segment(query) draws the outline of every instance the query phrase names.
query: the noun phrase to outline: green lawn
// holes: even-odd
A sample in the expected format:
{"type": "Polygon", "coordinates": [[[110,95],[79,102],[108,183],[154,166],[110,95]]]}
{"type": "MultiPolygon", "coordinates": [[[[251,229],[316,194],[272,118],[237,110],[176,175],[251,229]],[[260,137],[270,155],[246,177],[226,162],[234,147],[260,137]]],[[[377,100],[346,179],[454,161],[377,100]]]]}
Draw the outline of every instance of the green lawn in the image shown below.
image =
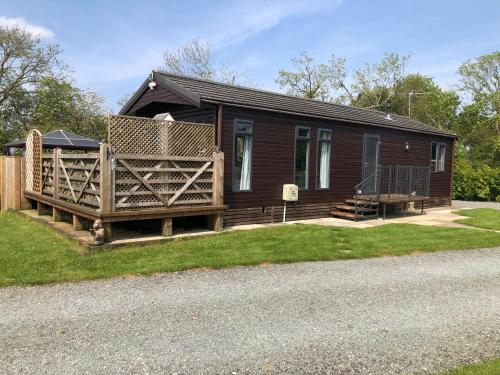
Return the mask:
{"type": "Polygon", "coordinates": [[[470,218],[466,219],[457,220],[458,223],[464,224],[481,228],[489,229],[500,230],[500,210],[483,208],[479,208],[477,209],[473,209],[457,211],[456,213],[463,216],[467,216],[470,218]]]}
{"type": "Polygon", "coordinates": [[[146,274],[177,271],[200,267],[217,268],[241,265],[257,265],[265,262],[280,263],[307,261],[353,259],[391,255],[401,255],[418,252],[500,246],[500,233],[464,229],[395,224],[365,229],[341,228],[306,225],[290,225],[245,231],[229,232],[217,235],[186,239],[156,245],[129,247],[103,251],[90,255],[85,255],[82,248],[52,229],[14,212],[0,214],[0,286],[49,283],[63,281],[92,279],[130,274],[146,274]]]}
{"type": "Polygon", "coordinates": [[[467,366],[463,367],[444,373],[443,375],[500,375],[500,359],[496,360],[490,361],[482,364],[472,365],[467,366]]]}

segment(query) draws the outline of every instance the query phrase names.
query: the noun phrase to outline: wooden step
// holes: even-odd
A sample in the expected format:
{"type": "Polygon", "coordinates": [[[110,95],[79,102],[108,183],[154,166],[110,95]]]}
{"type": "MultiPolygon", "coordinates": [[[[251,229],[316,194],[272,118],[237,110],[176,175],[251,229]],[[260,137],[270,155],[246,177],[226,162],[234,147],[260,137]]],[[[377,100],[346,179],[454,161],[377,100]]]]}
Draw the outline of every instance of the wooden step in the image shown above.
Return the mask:
{"type": "MultiPolygon", "coordinates": [[[[356,209],[355,205],[336,205],[332,207],[336,210],[347,211],[356,211],[356,209]]],[[[358,212],[369,213],[371,212],[372,213],[377,211],[377,208],[369,207],[359,207],[359,202],[357,210],[358,212]]]]}
{"type": "Polygon", "coordinates": [[[356,201],[359,205],[360,203],[369,205],[374,206],[378,206],[378,202],[377,201],[373,201],[357,199],[345,199],[345,203],[348,204],[356,204],[356,201]]]}
{"type": "Polygon", "coordinates": [[[337,210],[333,210],[331,211],[330,212],[331,216],[347,219],[355,220],[360,219],[372,218],[377,216],[376,214],[364,215],[360,214],[356,214],[352,212],[349,212],[337,210]]]}

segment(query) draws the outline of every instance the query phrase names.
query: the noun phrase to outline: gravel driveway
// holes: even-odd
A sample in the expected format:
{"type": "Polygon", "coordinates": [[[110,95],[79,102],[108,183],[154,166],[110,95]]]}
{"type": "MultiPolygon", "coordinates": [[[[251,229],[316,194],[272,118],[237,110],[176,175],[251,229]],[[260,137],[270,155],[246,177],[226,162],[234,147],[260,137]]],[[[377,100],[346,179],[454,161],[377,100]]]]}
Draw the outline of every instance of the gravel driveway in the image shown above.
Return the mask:
{"type": "Polygon", "coordinates": [[[486,249],[351,261],[323,262],[227,269],[218,271],[194,271],[153,276],[25,288],[13,287],[0,289],[0,373],[53,374],[80,373],[96,374],[203,373],[327,373],[374,374],[430,373],[472,362],[500,356],[500,249],[486,249]]]}

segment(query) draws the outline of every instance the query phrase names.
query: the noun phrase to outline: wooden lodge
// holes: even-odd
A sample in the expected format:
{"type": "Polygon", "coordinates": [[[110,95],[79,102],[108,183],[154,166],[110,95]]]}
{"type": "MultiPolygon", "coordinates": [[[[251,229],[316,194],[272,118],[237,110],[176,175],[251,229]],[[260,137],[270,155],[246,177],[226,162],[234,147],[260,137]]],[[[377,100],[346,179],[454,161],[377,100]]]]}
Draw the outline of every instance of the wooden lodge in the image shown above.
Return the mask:
{"type": "Polygon", "coordinates": [[[251,223],[267,223],[281,221],[283,212],[282,185],[292,183],[299,186],[299,201],[287,209],[287,218],[293,219],[325,217],[331,214],[354,219],[362,217],[367,213],[378,213],[378,204],[387,208],[450,205],[455,135],[399,115],[294,97],[270,92],[166,73],[152,72],[120,112],[121,115],[151,117],[167,113],[175,120],[211,124],[215,130],[215,146],[225,153],[224,170],[224,204],[229,207],[224,213],[224,223],[228,226],[251,223]]]}
{"type": "Polygon", "coordinates": [[[98,152],[90,150],[43,149],[41,133],[33,129],[26,139],[24,196],[37,204],[40,213],[50,208],[54,221],[60,221],[64,215],[71,214],[74,230],[82,229],[84,220],[102,222],[107,239],[113,236],[113,223],[161,218],[161,231],[164,236],[171,236],[173,222],[180,217],[205,216],[214,230],[241,224],[280,222],[283,216],[282,186],[294,183],[299,188],[298,201],[287,206],[287,220],[332,216],[354,219],[380,215],[400,207],[423,211],[424,207],[450,204],[455,136],[439,129],[393,114],[311,100],[183,76],[153,72],[123,108],[118,116],[109,116],[108,139],[98,152]]]}

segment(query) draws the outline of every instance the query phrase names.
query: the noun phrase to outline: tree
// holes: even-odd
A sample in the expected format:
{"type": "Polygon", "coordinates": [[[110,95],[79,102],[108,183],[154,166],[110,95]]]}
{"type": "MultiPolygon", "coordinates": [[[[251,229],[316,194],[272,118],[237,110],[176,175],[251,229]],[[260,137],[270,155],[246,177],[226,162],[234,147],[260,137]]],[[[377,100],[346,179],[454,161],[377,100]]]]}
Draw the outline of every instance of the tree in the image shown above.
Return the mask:
{"type": "Polygon", "coordinates": [[[455,92],[442,90],[433,80],[431,77],[427,77],[420,74],[409,74],[403,78],[399,79],[394,86],[393,93],[391,99],[392,107],[392,111],[397,114],[410,117],[415,120],[443,129],[451,131],[455,131],[457,119],[457,114],[460,103],[460,98],[455,92]]]}
{"type": "Polygon", "coordinates": [[[380,62],[373,64],[366,64],[365,67],[354,71],[352,77],[353,84],[347,84],[347,72],[345,68],[345,59],[332,55],[326,64],[315,64],[314,59],[303,52],[297,57],[292,60],[294,71],[280,70],[276,83],[289,94],[302,97],[355,105],[360,107],[377,108],[382,108],[393,95],[396,83],[405,76],[405,71],[410,55],[402,56],[396,53],[385,53],[384,57],[380,62]]]}
{"type": "Polygon", "coordinates": [[[203,79],[213,80],[233,84],[238,84],[248,86],[255,86],[248,71],[241,72],[219,60],[215,53],[213,45],[207,42],[203,42],[196,38],[182,46],[175,51],[171,51],[167,50],[163,52],[164,58],[164,66],[159,69],[172,73],[191,76],[203,79]]]}
{"type": "Polygon", "coordinates": [[[331,100],[340,101],[344,99],[342,94],[335,95],[337,90],[343,90],[345,94],[349,94],[345,81],[346,76],[345,67],[345,59],[337,58],[333,54],[327,64],[315,64],[314,59],[308,56],[306,52],[302,52],[299,56],[292,59],[292,65],[296,69],[292,71],[282,70],[279,71],[279,77],[274,81],[290,95],[319,100],[327,101],[331,100]]]}
{"type": "Polygon", "coordinates": [[[364,68],[359,69],[354,72],[353,77],[354,82],[351,87],[351,96],[355,98],[350,104],[366,108],[384,109],[388,101],[392,99],[395,94],[396,85],[406,76],[406,68],[410,58],[409,54],[401,56],[397,53],[390,53],[386,52],[380,62],[372,64],[366,63],[364,68]]]}
{"type": "Polygon", "coordinates": [[[100,140],[106,139],[106,117],[102,108],[103,98],[92,92],[79,89],[75,87],[68,81],[51,77],[45,77],[37,86],[33,94],[33,109],[30,118],[31,127],[36,127],[43,133],[54,130],[63,129],[71,131],[77,134],[86,136],[100,140]]]}
{"type": "Polygon", "coordinates": [[[0,105],[1,107],[14,91],[26,86],[38,83],[41,77],[55,74],[62,66],[58,58],[60,51],[57,45],[46,44],[23,29],[14,27],[15,28],[0,28],[0,105]]]}
{"type": "Polygon", "coordinates": [[[500,136],[500,51],[496,51],[490,54],[483,55],[473,60],[469,60],[459,67],[459,73],[461,77],[460,81],[461,83],[460,88],[464,91],[472,95],[474,101],[484,103],[489,114],[494,120],[494,124],[497,136],[500,136]]]}

